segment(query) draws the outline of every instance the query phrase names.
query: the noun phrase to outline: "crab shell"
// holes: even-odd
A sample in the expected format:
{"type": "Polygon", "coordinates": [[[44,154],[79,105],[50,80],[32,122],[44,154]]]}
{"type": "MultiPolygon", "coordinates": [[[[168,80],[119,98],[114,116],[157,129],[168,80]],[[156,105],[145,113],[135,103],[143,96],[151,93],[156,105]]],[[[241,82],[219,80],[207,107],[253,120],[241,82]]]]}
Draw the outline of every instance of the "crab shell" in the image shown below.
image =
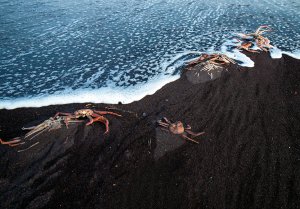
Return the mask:
{"type": "Polygon", "coordinates": [[[76,118],[84,117],[89,116],[90,116],[94,113],[93,110],[89,109],[80,109],[82,110],[78,110],[74,112],[76,118]]]}
{"type": "Polygon", "coordinates": [[[176,122],[171,124],[170,123],[169,129],[172,133],[176,134],[180,134],[184,133],[184,129],[185,131],[183,123],[179,121],[176,122]]]}

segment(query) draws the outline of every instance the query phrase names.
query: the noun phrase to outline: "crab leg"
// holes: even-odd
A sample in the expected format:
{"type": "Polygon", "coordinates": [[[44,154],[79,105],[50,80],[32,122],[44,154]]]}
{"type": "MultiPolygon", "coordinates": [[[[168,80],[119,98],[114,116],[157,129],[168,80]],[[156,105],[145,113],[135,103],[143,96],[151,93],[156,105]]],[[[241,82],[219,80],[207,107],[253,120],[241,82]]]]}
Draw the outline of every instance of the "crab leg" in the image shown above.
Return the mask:
{"type": "Polygon", "coordinates": [[[191,126],[190,125],[186,125],[188,126],[184,129],[187,130],[191,130],[191,126]]]}
{"type": "Polygon", "coordinates": [[[193,136],[199,136],[205,134],[205,132],[202,132],[196,133],[190,130],[186,130],[186,132],[193,136]]]}
{"type": "Polygon", "coordinates": [[[268,26],[266,25],[262,25],[264,26],[260,26],[255,32],[255,34],[261,34],[265,32],[269,32],[273,30],[268,26]],[[262,31],[263,28],[267,28],[263,30],[262,31]]]}
{"type": "Polygon", "coordinates": [[[203,54],[195,60],[190,62],[191,63],[188,63],[189,66],[197,64],[206,60],[210,57],[209,56],[208,54],[203,54]]]}
{"type": "Polygon", "coordinates": [[[22,127],[22,130],[32,130],[37,127],[35,126],[31,126],[33,127],[22,127]]]}
{"type": "Polygon", "coordinates": [[[3,141],[0,137],[0,143],[4,145],[7,145],[12,147],[22,144],[20,139],[19,138],[19,137],[15,138],[13,140],[9,141],[3,141]]]}
{"type": "Polygon", "coordinates": [[[260,53],[258,51],[249,49],[245,47],[239,46],[238,45],[237,49],[249,51],[248,52],[256,53],[260,53]]]}
{"type": "Polygon", "coordinates": [[[183,134],[180,135],[180,136],[185,139],[193,142],[199,144],[199,142],[192,139],[183,134]]]}
{"type": "Polygon", "coordinates": [[[213,59],[209,60],[210,63],[215,65],[219,65],[217,66],[222,65],[225,63],[219,63],[215,61],[217,59],[213,59]]]}
{"type": "MultiPolygon", "coordinates": [[[[44,132],[48,129],[49,131],[49,127],[46,128],[38,132],[37,131],[34,133],[30,134],[30,136],[33,135],[29,140],[31,140],[36,137],[43,133],[44,132]],[[35,134],[35,135],[34,136],[34,134],[35,134]]],[[[28,138],[28,136],[25,136],[25,138],[28,138]]]]}
{"type": "MultiPolygon", "coordinates": [[[[87,118],[88,116],[89,122],[85,124],[87,125],[85,126],[91,125],[94,121],[94,119],[90,116],[88,114],[87,118]]],[[[98,117],[99,117],[99,116],[98,115],[98,117]]]]}
{"type": "Polygon", "coordinates": [[[35,134],[41,131],[42,131],[47,128],[47,127],[39,125],[37,126],[31,131],[25,135],[25,138],[31,137],[30,136],[35,134]]]}
{"type": "Polygon", "coordinates": [[[68,128],[68,124],[69,124],[68,120],[73,118],[77,118],[75,117],[74,116],[72,113],[69,113],[57,112],[54,117],[55,118],[60,115],[67,116],[69,117],[66,117],[64,121],[66,125],[67,129],[68,128]]]}
{"type": "Polygon", "coordinates": [[[27,148],[20,150],[18,150],[18,152],[22,152],[27,150],[37,145],[38,144],[40,143],[38,142],[35,143],[27,148]]]}
{"type": "Polygon", "coordinates": [[[105,115],[108,114],[117,116],[122,117],[122,115],[112,112],[106,111],[97,111],[95,110],[93,111],[101,115],[105,115]]]}
{"type": "Polygon", "coordinates": [[[105,123],[106,130],[104,134],[107,134],[109,131],[109,123],[108,119],[102,116],[98,116],[100,117],[94,118],[92,122],[89,122],[90,124],[97,121],[102,122],[104,125],[105,123]]]}
{"type": "Polygon", "coordinates": [[[55,118],[60,115],[67,116],[71,116],[74,114],[70,113],[57,112],[54,117],[55,118]]]}
{"type": "MultiPolygon", "coordinates": [[[[30,129],[33,128],[32,131],[28,132],[25,136],[25,138],[26,138],[38,132],[43,130],[43,129],[47,128],[47,124],[48,124],[45,120],[44,122],[36,126],[32,127],[30,127],[30,129]]],[[[26,128],[22,129],[24,130],[28,129],[26,128]]]]}
{"type": "Polygon", "coordinates": [[[69,127],[68,124],[69,126],[69,122],[71,119],[75,119],[77,118],[73,115],[71,114],[67,116],[64,120],[66,127],[69,128],[69,127]]]}
{"type": "Polygon", "coordinates": [[[169,127],[169,124],[165,123],[161,121],[158,121],[158,124],[166,128],[169,127]]]}
{"type": "Polygon", "coordinates": [[[249,52],[256,53],[260,53],[258,51],[244,48],[241,48],[249,52]]]}
{"type": "Polygon", "coordinates": [[[162,118],[169,124],[171,124],[171,121],[169,120],[165,117],[162,118]]]}

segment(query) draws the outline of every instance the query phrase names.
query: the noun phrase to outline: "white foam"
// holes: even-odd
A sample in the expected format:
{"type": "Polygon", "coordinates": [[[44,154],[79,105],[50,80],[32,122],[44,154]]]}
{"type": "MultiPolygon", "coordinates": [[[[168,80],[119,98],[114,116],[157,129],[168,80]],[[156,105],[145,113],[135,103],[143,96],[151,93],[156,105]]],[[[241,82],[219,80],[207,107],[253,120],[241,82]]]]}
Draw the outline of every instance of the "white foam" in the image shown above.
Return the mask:
{"type": "Polygon", "coordinates": [[[275,47],[270,50],[270,54],[273,59],[278,59],[282,58],[282,55],[285,54],[296,59],[300,59],[300,49],[292,51],[292,52],[283,51],[280,49],[276,47],[275,47]]]}
{"type": "Polygon", "coordinates": [[[238,49],[234,49],[233,52],[227,51],[223,51],[223,53],[232,59],[233,59],[240,62],[240,64],[238,65],[245,67],[254,67],[255,63],[248,57],[244,54],[239,51],[238,49]]]}
{"type": "Polygon", "coordinates": [[[4,100],[0,101],[0,109],[13,109],[21,107],[39,107],[51,105],[55,105],[73,103],[116,103],[121,102],[125,104],[142,99],[144,96],[153,94],[162,87],[166,84],[176,80],[181,76],[177,75],[175,76],[158,76],[152,79],[147,83],[137,85],[133,87],[126,87],[128,88],[112,86],[108,87],[104,87],[96,90],[91,89],[79,90],[67,90],[50,95],[43,96],[30,98],[21,98],[8,100],[4,100]]]}
{"type": "Polygon", "coordinates": [[[245,67],[254,67],[254,62],[248,57],[239,50],[235,48],[240,44],[234,39],[229,39],[222,44],[221,49],[221,53],[225,54],[226,55],[232,59],[233,59],[239,62],[239,65],[245,67]],[[233,48],[235,49],[230,49],[233,48]]]}
{"type": "MultiPolygon", "coordinates": [[[[176,70],[175,69],[183,65],[186,61],[184,60],[180,60],[182,57],[193,54],[200,55],[204,52],[194,51],[187,50],[185,51],[177,54],[168,62],[163,62],[163,60],[161,66],[160,64],[161,69],[166,69],[165,71],[168,73],[172,73],[176,70]]],[[[190,61],[189,59],[188,63],[190,61]]]]}
{"type": "MultiPolygon", "coordinates": [[[[116,83],[112,81],[107,81],[108,87],[103,87],[99,89],[88,89],[90,88],[76,90],[66,89],[51,95],[47,94],[46,95],[27,98],[26,97],[14,99],[0,100],[0,109],[13,109],[21,107],[39,107],[51,105],[55,105],[73,103],[112,103],[110,104],[121,102],[125,104],[142,99],[144,96],[153,94],[167,83],[177,80],[181,75],[171,75],[176,69],[184,64],[187,60],[181,59],[185,56],[192,54],[199,55],[203,53],[222,53],[239,62],[239,65],[246,67],[254,67],[254,62],[239,50],[235,48],[239,43],[232,40],[227,40],[222,45],[219,51],[213,48],[209,48],[206,52],[186,50],[176,54],[168,61],[164,61],[164,57],[160,62],[160,68],[164,73],[162,75],[158,75],[146,82],[140,83],[134,86],[124,87],[120,86],[116,86],[116,83]]],[[[274,46],[270,51],[271,58],[282,58],[282,54],[286,54],[296,59],[300,59],[300,49],[292,52],[285,52],[274,46]]],[[[98,71],[87,80],[83,87],[89,86],[95,80],[104,73],[103,67],[99,67],[98,71]]]]}
{"type": "Polygon", "coordinates": [[[300,59],[300,49],[296,49],[298,50],[294,50],[293,52],[289,52],[283,51],[282,54],[285,54],[292,57],[296,59],[300,59]]]}
{"type": "Polygon", "coordinates": [[[276,47],[274,47],[270,49],[270,56],[274,59],[280,59],[282,56],[282,51],[276,47]]]}

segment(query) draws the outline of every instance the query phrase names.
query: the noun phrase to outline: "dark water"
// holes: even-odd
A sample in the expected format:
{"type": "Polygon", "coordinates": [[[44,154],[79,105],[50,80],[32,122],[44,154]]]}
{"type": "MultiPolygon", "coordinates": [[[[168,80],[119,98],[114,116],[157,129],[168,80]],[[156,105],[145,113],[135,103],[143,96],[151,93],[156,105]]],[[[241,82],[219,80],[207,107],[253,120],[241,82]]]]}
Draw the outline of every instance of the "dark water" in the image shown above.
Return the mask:
{"type": "MultiPolygon", "coordinates": [[[[175,69],[183,63],[175,61],[189,51],[219,50],[222,44],[235,32],[254,31],[259,25],[267,24],[274,28],[274,32],[268,35],[274,45],[283,50],[296,53],[300,48],[300,1],[276,0],[230,1],[222,0],[201,1],[185,0],[153,0],[149,1],[129,0],[59,0],[55,1],[43,0],[14,0],[6,1],[0,0],[0,107],[7,107],[13,103],[17,106],[22,106],[26,103],[26,99],[44,98],[43,106],[47,104],[46,99],[66,93],[70,102],[79,100],[78,95],[84,100],[90,100],[90,96],[84,96],[90,91],[98,91],[109,101],[109,97],[118,97],[115,91],[110,93],[109,89],[118,89],[119,93],[123,89],[127,92],[134,90],[134,86],[140,86],[138,94],[143,94],[142,86],[146,83],[150,83],[160,78],[162,83],[178,73],[175,69]]],[[[49,100],[49,104],[55,102],[49,100]]]]}

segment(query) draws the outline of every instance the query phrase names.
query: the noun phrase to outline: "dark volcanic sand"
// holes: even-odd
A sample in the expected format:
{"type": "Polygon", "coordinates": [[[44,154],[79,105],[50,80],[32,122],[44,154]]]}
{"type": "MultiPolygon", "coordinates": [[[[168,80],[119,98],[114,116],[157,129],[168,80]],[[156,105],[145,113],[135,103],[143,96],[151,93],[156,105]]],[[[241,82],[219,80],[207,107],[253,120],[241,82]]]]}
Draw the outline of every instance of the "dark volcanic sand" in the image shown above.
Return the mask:
{"type": "MultiPolygon", "coordinates": [[[[251,55],[257,64],[255,68],[238,68],[233,66],[218,79],[202,84],[191,84],[186,78],[184,72],[180,79],[165,86],[153,95],[128,105],[114,105],[116,107],[137,113],[121,112],[122,118],[109,117],[111,130],[109,135],[103,136],[104,126],[98,123],[87,127],[83,123],[71,125],[69,129],[63,128],[43,134],[15,149],[5,146],[0,146],[0,208],[68,208],[72,209],[89,208],[141,209],[148,208],[168,208],[185,209],[189,208],[230,209],[253,208],[261,209],[292,208],[300,208],[300,61],[286,56],[281,59],[271,59],[265,52],[257,55],[251,55]],[[174,121],[180,120],[191,125],[194,131],[206,131],[205,135],[198,137],[199,144],[190,143],[161,131],[154,122],[164,116],[174,121]],[[39,145],[18,154],[16,150],[25,148],[38,141],[39,145]]],[[[1,138],[7,139],[25,134],[20,127],[36,124],[59,111],[70,112],[80,108],[84,108],[86,104],[70,104],[66,105],[0,111],[1,138]]],[[[98,103],[94,109],[102,109],[108,105],[98,103]]]]}

